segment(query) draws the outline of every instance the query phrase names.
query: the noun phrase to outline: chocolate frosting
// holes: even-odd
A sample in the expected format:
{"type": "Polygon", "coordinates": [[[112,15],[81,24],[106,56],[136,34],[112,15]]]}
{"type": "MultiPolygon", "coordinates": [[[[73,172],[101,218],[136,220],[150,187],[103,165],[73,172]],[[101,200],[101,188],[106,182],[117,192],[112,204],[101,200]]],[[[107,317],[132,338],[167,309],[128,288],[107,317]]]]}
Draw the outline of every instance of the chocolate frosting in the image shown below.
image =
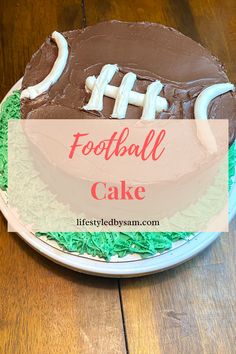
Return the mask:
{"type": "MultiPolygon", "coordinates": [[[[119,71],[111,81],[112,85],[118,86],[126,72],[132,71],[138,76],[133,89],[138,92],[145,93],[148,85],[157,78],[165,85],[161,95],[168,100],[169,106],[167,111],[157,114],[156,118],[163,119],[179,119],[183,118],[190,119],[194,118],[193,108],[196,98],[203,89],[215,83],[221,83],[229,81],[222,64],[211,53],[196,42],[173,29],[159,24],[149,23],[128,23],[115,21],[101,23],[81,30],[76,30],[63,33],[69,44],[69,58],[65,70],[57,82],[45,93],[33,100],[22,99],[21,104],[22,118],[41,119],[83,119],[96,118],[109,119],[114,106],[114,100],[104,96],[104,108],[102,112],[86,112],[81,108],[88,102],[89,96],[85,90],[85,81],[88,76],[99,75],[102,66],[106,64],[115,64],[119,65],[119,71]]],[[[43,80],[50,71],[57,56],[57,46],[49,37],[32,58],[26,69],[22,85],[22,89],[36,84],[43,80]]],[[[209,108],[208,118],[229,119],[229,138],[231,144],[235,138],[236,126],[236,98],[235,93],[229,92],[213,100],[209,108]]],[[[129,105],[126,116],[129,119],[140,119],[142,108],[129,105]]]]}

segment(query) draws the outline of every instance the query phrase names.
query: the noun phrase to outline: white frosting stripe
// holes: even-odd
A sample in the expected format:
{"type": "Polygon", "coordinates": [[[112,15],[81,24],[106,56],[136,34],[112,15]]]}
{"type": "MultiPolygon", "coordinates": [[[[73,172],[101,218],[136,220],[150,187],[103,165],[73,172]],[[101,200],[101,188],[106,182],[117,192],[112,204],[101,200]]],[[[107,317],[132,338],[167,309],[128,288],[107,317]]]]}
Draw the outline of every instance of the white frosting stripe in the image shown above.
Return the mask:
{"type": "Polygon", "coordinates": [[[103,97],[107,86],[113,77],[115,73],[118,69],[117,65],[108,64],[104,66],[103,67],[100,74],[95,81],[92,89],[92,93],[89,101],[87,105],[83,107],[83,109],[88,110],[93,110],[102,111],[103,107],[103,97]]]}
{"type": "Polygon", "coordinates": [[[126,113],[129,101],[129,95],[131,90],[132,90],[134,83],[136,79],[136,75],[134,73],[130,72],[125,75],[122,80],[121,84],[118,89],[116,96],[116,99],[114,107],[112,114],[112,118],[118,118],[120,119],[125,118],[126,113]]]}
{"type": "Polygon", "coordinates": [[[66,40],[63,35],[58,32],[54,31],[52,34],[52,39],[56,42],[58,49],[58,55],[56,60],[50,72],[45,78],[44,80],[34,86],[31,86],[22,91],[21,96],[21,98],[26,98],[33,99],[45,92],[56,82],[57,82],[61,75],[66,65],[68,57],[68,45],[66,40]]]}
{"type": "Polygon", "coordinates": [[[211,101],[218,96],[223,94],[229,91],[233,91],[234,89],[234,85],[230,83],[218,83],[220,84],[215,84],[208,87],[201,92],[197,98],[195,103],[194,110],[194,114],[196,119],[207,119],[207,114],[208,106],[211,101]]]}
{"type": "Polygon", "coordinates": [[[147,87],[147,91],[144,99],[144,103],[142,115],[141,119],[144,120],[155,120],[156,110],[156,98],[162,90],[163,86],[159,80],[156,81],[152,83],[147,87]]]}
{"type": "MultiPolygon", "coordinates": [[[[133,91],[130,91],[129,97],[128,99],[128,103],[136,106],[143,107],[145,98],[145,94],[133,91]]],[[[162,97],[158,96],[156,98],[156,112],[158,113],[164,110],[168,110],[168,103],[166,99],[162,97]]],[[[111,85],[107,85],[105,88],[104,95],[108,97],[116,99],[119,88],[111,85]]],[[[86,89],[90,92],[94,90],[95,82],[96,82],[96,78],[95,76],[91,76],[86,79],[86,89]]]]}
{"type": "Polygon", "coordinates": [[[234,85],[230,83],[218,83],[220,84],[215,84],[208,87],[201,92],[197,98],[194,107],[194,113],[196,121],[197,130],[197,134],[200,141],[207,149],[211,153],[215,153],[217,150],[217,146],[215,138],[210,128],[209,124],[201,124],[201,121],[207,120],[208,116],[208,107],[211,101],[215,98],[227,92],[232,91],[235,89],[234,85]]]}

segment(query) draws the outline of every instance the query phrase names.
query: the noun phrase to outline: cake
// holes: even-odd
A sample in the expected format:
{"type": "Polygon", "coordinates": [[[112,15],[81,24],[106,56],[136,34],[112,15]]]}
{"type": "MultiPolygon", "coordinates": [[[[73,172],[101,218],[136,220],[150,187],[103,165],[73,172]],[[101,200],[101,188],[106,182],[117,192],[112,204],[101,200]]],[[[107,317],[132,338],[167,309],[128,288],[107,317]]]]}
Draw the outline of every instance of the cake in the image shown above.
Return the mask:
{"type": "MultiPolygon", "coordinates": [[[[58,119],[65,117],[72,119],[141,119],[195,119],[197,113],[196,102],[203,92],[211,87],[217,88],[218,92],[209,103],[207,118],[212,119],[229,119],[229,148],[234,144],[236,129],[236,97],[223,66],[217,58],[199,44],[174,29],[159,24],[149,23],[128,23],[115,21],[101,23],[81,30],[68,31],[61,34],[55,33],[46,40],[27,65],[23,79],[21,93],[15,93],[10,99],[7,114],[19,116],[19,106],[21,119],[58,119]],[[122,85],[128,90],[140,94],[135,96],[130,104],[126,101],[126,110],[119,106],[119,102],[114,107],[114,87],[118,89],[122,85]],[[152,86],[158,97],[156,110],[154,114],[137,102],[147,91],[152,86]],[[111,89],[102,94],[102,104],[93,92],[94,83],[99,76],[101,80],[100,87],[102,91],[102,79],[111,89]],[[45,84],[45,78],[50,77],[54,68],[54,75],[45,84]],[[55,62],[59,65],[55,68],[55,62]]],[[[146,255],[153,254],[171,247],[171,242],[189,236],[187,233],[138,233],[133,234],[125,233],[83,235],[74,233],[65,235],[52,233],[46,236],[55,239],[66,249],[80,253],[88,253],[108,259],[115,254],[122,256],[131,253],[137,253],[146,255]],[[94,245],[92,238],[96,238],[94,245]]],[[[234,164],[233,149],[231,149],[230,167],[234,164]]],[[[189,185],[189,190],[194,189],[194,180],[189,185]]],[[[191,200],[182,198],[183,206],[191,200]]],[[[1,116],[6,116],[4,109],[1,116]]],[[[231,179],[233,172],[233,168],[230,174],[231,179]]]]}

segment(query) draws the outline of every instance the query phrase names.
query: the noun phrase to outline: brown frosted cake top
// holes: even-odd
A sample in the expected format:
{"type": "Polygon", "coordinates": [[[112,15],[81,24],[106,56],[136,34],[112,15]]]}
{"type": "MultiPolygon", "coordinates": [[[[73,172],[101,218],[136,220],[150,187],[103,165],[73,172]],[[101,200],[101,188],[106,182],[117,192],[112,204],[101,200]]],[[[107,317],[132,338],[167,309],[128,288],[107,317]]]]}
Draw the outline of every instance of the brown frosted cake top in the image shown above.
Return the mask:
{"type": "MultiPolygon", "coordinates": [[[[23,118],[41,119],[67,119],[110,118],[114,107],[114,98],[104,97],[103,111],[86,111],[82,108],[89,100],[90,94],[86,92],[85,87],[86,78],[93,75],[98,76],[105,64],[117,64],[119,69],[112,78],[110,84],[118,87],[126,73],[132,72],[138,75],[132,90],[141,93],[145,93],[149,84],[158,79],[164,86],[159,96],[165,97],[168,102],[168,109],[156,114],[156,119],[178,119],[183,118],[190,119],[194,118],[194,104],[197,97],[205,88],[213,84],[229,82],[228,78],[221,63],[211,53],[196,42],[173,29],[159,24],[147,23],[128,23],[116,21],[100,23],[94,26],[63,33],[69,48],[68,58],[65,69],[56,83],[46,92],[32,100],[25,98],[21,100],[21,110],[23,118]]],[[[22,86],[23,89],[41,82],[50,72],[58,54],[58,47],[51,38],[47,38],[45,42],[33,56],[26,68],[22,86]]],[[[234,92],[229,92],[214,99],[209,106],[208,118],[229,119],[230,130],[229,134],[230,142],[234,141],[236,129],[236,100],[234,92]]],[[[140,119],[142,112],[142,108],[129,104],[126,114],[127,119],[140,119]]]]}

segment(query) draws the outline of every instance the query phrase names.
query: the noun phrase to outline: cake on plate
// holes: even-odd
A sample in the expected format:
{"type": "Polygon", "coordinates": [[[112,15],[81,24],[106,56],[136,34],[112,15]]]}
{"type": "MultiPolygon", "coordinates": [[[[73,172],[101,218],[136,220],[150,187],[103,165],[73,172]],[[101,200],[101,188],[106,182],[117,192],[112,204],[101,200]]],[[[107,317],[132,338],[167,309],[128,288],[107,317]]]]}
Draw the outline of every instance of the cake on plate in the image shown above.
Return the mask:
{"type": "MultiPolygon", "coordinates": [[[[62,33],[53,32],[33,56],[26,67],[20,92],[16,92],[4,103],[1,115],[2,124],[9,118],[34,119],[60,119],[64,117],[71,119],[144,119],[148,120],[163,119],[229,119],[229,164],[231,168],[234,164],[234,144],[236,129],[236,98],[234,90],[220,61],[201,45],[172,28],[154,23],[129,23],[117,21],[109,21],[82,29],[62,33]],[[155,110],[151,109],[150,102],[154,102],[155,110]]],[[[47,237],[55,240],[65,249],[82,254],[86,253],[108,259],[114,255],[122,256],[133,253],[137,253],[143,256],[150,255],[169,249],[174,241],[189,237],[189,233],[142,233],[138,230],[134,233],[48,233],[47,237]]],[[[185,206],[192,194],[187,192],[185,197],[177,196],[185,206]]],[[[2,175],[1,188],[7,188],[6,171],[2,175]]],[[[194,180],[190,181],[189,190],[194,189],[194,180]]],[[[234,173],[233,168],[230,169],[229,179],[234,173]]],[[[6,156],[2,156],[4,168],[6,156]]],[[[214,149],[213,143],[209,148],[214,149]]]]}

